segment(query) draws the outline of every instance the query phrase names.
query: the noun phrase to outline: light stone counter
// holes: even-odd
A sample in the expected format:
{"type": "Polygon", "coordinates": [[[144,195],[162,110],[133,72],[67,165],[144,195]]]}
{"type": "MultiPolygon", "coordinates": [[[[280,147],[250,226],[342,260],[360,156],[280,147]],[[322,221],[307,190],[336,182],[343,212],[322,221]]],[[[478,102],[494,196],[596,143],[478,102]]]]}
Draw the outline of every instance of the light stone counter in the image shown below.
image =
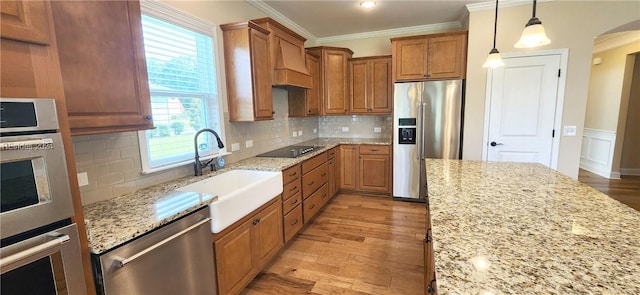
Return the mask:
{"type": "Polygon", "coordinates": [[[203,171],[205,175],[196,177],[190,176],[140,190],[133,193],[108,200],[84,206],[83,211],[85,220],[90,251],[95,254],[100,254],[153,230],[163,225],[180,218],[205,206],[215,200],[215,196],[204,194],[181,192],[175,190],[181,187],[233,169],[241,169],[271,171],[281,171],[294,165],[341,144],[364,144],[391,145],[390,139],[348,139],[344,138],[326,139],[322,138],[303,142],[296,145],[313,145],[322,146],[323,148],[296,158],[284,158],[254,157],[239,161],[215,172],[209,172],[203,171]]]}
{"type": "Polygon", "coordinates": [[[579,182],[538,164],[506,163],[450,160],[427,160],[427,175],[438,290],[439,294],[640,294],[640,213],[579,182]]]}

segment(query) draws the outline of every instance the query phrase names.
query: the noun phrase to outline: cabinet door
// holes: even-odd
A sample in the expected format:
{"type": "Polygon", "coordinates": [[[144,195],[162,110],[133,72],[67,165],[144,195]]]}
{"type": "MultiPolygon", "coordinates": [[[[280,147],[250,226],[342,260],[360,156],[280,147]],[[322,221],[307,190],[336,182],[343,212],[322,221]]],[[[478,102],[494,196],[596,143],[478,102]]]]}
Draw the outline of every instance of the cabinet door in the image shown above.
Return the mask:
{"type": "Polygon", "coordinates": [[[253,88],[254,94],[253,92],[254,115],[256,120],[264,120],[273,119],[273,106],[271,76],[272,69],[270,68],[269,59],[269,44],[267,35],[255,30],[250,30],[251,54],[253,88]]]}
{"type": "Polygon", "coordinates": [[[50,44],[49,25],[49,16],[47,12],[47,6],[44,1],[26,0],[3,0],[0,6],[0,17],[1,21],[0,34],[1,38],[11,39],[24,42],[45,45],[50,44]]]}
{"type": "Polygon", "coordinates": [[[313,85],[311,89],[306,90],[306,102],[307,110],[306,108],[307,115],[318,115],[320,112],[320,93],[319,89],[320,85],[320,62],[318,58],[310,54],[306,54],[306,64],[309,71],[312,77],[313,85]]]}
{"type": "Polygon", "coordinates": [[[337,190],[336,187],[336,165],[335,160],[333,157],[328,159],[327,163],[328,171],[328,183],[327,181],[329,198],[331,198],[335,195],[337,190]]]}
{"type": "Polygon", "coordinates": [[[429,38],[428,59],[428,71],[429,79],[452,78],[464,78],[465,74],[466,61],[466,33],[460,33],[462,34],[449,35],[429,38]]]}
{"type": "Polygon", "coordinates": [[[328,50],[324,50],[323,57],[323,77],[324,89],[323,110],[323,114],[346,114],[348,109],[347,105],[348,93],[348,57],[346,53],[342,51],[328,50]]]}
{"type": "Polygon", "coordinates": [[[351,190],[357,190],[357,168],[358,152],[357,145],[341,145],[339,154],[340,160],[340,178],[339,185],[340,189],[351,190]]]}
{"type": "Polygon", "coordinates": [[[215,252],[219,294],[229,294],[243,286],[245,282],[249,280],[253,274],[254,267],[257,263],[252,254],[253,245],[252,240],[252,220],[250,220],[215,242],[215,252]]]}
{"type": "Polygon", "coordinates": [[[394,81],[415,81],[424,80],[427,76],[427,51],[428,39],[425,37],[421,38],[399,40],[393,41],[392,55],[394,70],[394,81]]]}
{"type": "Polygon", "coordinates": [[[389,175],[390,159],[389,155],[361,155],[359,157],[359,173],[358,190],[363,191],[387,193],[389,192],[389,175]]]}
{"type": "Polygon", "coordinates": [[[65,95],[71,130],[74,135],[146,129],[152,128],[150,100],[146,65],[144,52],[140,9],[138,1],[51,1],[65,95]]]}
{"type": "Polygon", "coordinates": [[[364,113],[368,113],[370,109],[370,105],[368,103],[370,93],[369,60],[353,60],[349,62],[350,93],[349,106],[349,113],[353,114],[364,113]]]}
{"type": "Polygon", "coordinates": [[[391,113],[392,109],[393,86],[391,76],[391,58],[381,58],[379,59],[372,59],[369,63],[371,84],[370,82],[370,92],[368,96],[370,100],[369,107],[371,113],[391,113]]]}
{"type": "Polygon", "coordinates": [[[424,250],[425,272],[425,294],[437,294],[436,280],[435,273],[435,262],[434,258],[433,245],[430,227],[425,234],[424,245],[424,250]]]}
{"type": "Polygon", "coordinates": [[[264,264],[274,256],[283,244],[283,220],[282,207],[281,203],[277,202],[258,213],[257,218],[252,221],[255,243],[256,267],[260,268],[264,264]]]}

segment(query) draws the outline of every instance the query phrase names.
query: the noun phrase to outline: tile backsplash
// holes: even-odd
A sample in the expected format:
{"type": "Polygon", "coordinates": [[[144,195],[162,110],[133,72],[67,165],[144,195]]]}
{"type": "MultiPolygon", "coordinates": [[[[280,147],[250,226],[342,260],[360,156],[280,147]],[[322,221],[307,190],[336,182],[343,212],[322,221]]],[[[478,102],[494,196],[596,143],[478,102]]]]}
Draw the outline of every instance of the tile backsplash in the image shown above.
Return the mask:
{"type": "MultiPolygon", "coordinates": [[[[320,137],[382,138],[391,136],[391,116],[367,116],[363,115],[299,118],[289,118],[287,91],[283,89],[273,88],[274,120],[251,122],[228,122],[228,113],[224,114],[225,137],[224,144],[232,154],[225,157],[228,164],[275,149],[320,137]],[[232,146],[236,142],[240,149],[232,152],[232,146]],[[247,148],[247,141],[252,141],[253,146],[247,148]],[[380,128],[380,132],[374,132],[374,128],[380,128]],[[348,127],[349,131],[342,131],[344,127],[348,127]]],[[[83,204],[85,205],[109,199],[157,184],[194,174],[192,164],[148,174],[142,174],[141,163],[137,132],[116,133],[73,137],[77,169],[78,173],[87,172],[89,184],[80,188],[83,204]]]]}

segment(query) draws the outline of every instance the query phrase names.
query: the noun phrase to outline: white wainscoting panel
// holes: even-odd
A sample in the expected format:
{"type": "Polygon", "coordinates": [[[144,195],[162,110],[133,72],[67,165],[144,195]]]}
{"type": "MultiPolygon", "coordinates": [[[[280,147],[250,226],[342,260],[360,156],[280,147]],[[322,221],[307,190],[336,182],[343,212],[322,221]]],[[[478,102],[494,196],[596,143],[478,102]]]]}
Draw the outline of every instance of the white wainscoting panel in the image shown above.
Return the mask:
{"type": "Polygon", "coordinates": [[[612,131],[608,131],[584,128],[583,139],[580,162],[580,168],[610,179],[619,179],[621,173],[612,171],[612,164],[616,137],[616,133],[612,131]]]}

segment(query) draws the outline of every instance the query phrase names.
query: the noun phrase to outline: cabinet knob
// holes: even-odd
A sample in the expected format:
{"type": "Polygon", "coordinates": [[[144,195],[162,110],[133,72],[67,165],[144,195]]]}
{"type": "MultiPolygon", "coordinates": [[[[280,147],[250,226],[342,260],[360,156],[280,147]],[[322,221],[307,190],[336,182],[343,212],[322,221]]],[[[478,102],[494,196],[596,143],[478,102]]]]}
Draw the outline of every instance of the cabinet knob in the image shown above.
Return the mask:
{"type": "Polygon", "coordinates": [[[256,218],[252,223],[253,225],[257,225],[260,221],[260,218],[256,218]]]}
{"type": "Polygon", "coordinates": [[[152,115],[146,115],[145,118],[145,120],[152,120],[152,115]]]}
{"type": "Polygon", "coordinates": [[[272,111],[272,115],[275,115],[275,111],[272,111]]]}
{"type": "Polygon", "coordinates": [[[311,113],[311,110],[308,110],[308,113],[311,113]]]}

